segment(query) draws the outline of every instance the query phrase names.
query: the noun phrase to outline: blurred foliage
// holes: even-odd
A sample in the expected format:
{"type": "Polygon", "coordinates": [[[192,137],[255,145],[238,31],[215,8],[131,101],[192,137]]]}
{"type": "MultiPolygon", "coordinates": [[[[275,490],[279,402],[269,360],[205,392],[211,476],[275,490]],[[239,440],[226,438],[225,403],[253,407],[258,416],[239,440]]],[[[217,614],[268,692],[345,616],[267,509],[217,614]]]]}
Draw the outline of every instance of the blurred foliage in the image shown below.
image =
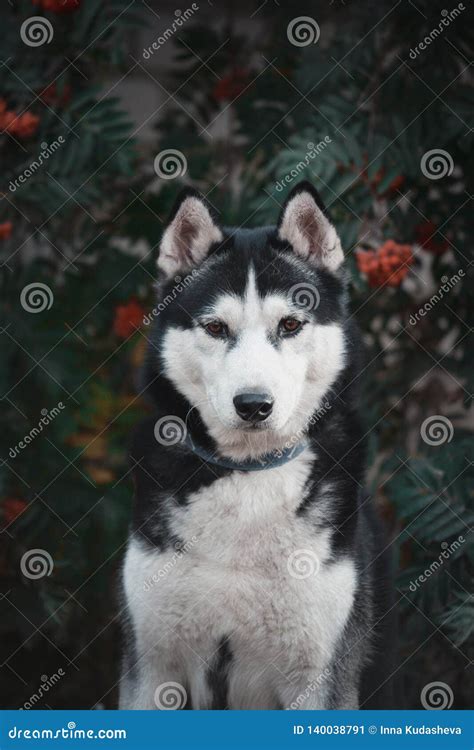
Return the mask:
{"type": "Polygon", "coordinates": [[[117,332],[115,322],[119,307],[150,298],[152,262],[147,248],[139,258],[122,249],[123,217],[131,198],[139,157],[130,119],[106,79],[118,80],[130,68],[127,47],[131,32],[142,22],[142,11],[126,0],[82,2],[68,13],[43,12],[27,0],[0,7],[0,23],[5,32],[5,63],[0,69],[0,95],[5,110],[19,117],[27,111],[38,124],[27,133],[3,126],[0,141],[3,199],[0,205],[0,226],[12,228],[1,241],[2,357],[2,422],[0,479],[2,496],[0,571],[5,598],[1,602],[2,661],[13,654],[2,683],[10,694],[1,703],[15,707],[36,689],[41,673],[49,674],[62,664],[74,678],[75,690],[65,684],[56,700],[61,704],[89,707],[115,680],[94,677],[95,653],[107,654],[115,643],[114,661],[118,660],[118,624],[102,637],[116,603],[116,565],[122,554],[130,515],[131,487],[126,453],[132,427],[144,413],[133,380],[144,350],[136,318],[117,332]],[[45,549],[55,562],[51,576],[32,581],[20,573],[21,556],[30,549],[45,549]],[[20,27],[32,14],[46,18],[55,30],[51,43],[33,47],[22,43],[20,27]],[[51,302],[39,315],[22,305],[20,292],[31,284],[40,296],[42,283],[50,290],[51,302]],[[64,407],[31,443],[14,450],[58,403],[64,407]],[[26,180],[17,181],[46,148],[55,142],[60,144],[26,180]],[[27,689],[22,680],[32,681],[27,689]]]}
{"type": "MultiPolygon", "coordinates": [[[[129,433],[145,408],[137,395],[136,374],[144,353],[139,311],[151,305],[154,256],[162,222],[182,185],[191,183],[205,194],[227,225],[248,226],[274,222],[287,192],[299,179],[311,179],[322,194],[341,233],[351,274],[352,311],[365,335],[364,412],[370,448],[369,483],[393,534],[398,580],[401,680],[408,707],[418,708],[420,689],[430,679],[442,679],[454,689],[457,707],[468,705],[464,658],[472,658],[472,443],[467,430],[474,355],[467,343],[474,313],[469,294],[472,271],[470,246],[473,150],[472,115],[473,93],[467,77],[473,34],[467,11],[413,60],[409,53],[439,22],[443,6],[438,2],[392,3],[327,5],[318,17],[322,34],[317,44],[300,47],[289,44],[285,29],[294,12],[268,3],[255,21],[258,38],[239,31],[230,15],[216,28],[195,17],[173,37],[176,64],[164,82],[174,99],[157,122],[153,156],[140,154],[128,116],[107,79],[117,81],[129,70],[128,43],[142,17],[137,3],[88,1],[68,14],[44,13],[56,31],[50,44],[32,48],[22,44],[18,28],[33,13],[30,0],[0,7],[0,24],[9,31],[0,81],[0,97],[9,111],[38,116],[37,128],[28,136],[0,135],[4,199],[0,204],[0,227],[11,222],[11,236],[0,239],[3,367],[1,371],[3,422],[0,476],[3,504],[0,568],[3,592],[0,625],[8,664],[34,687],[40,673],[51,671],[51,657],[81,663],[54,705],[91,707],[114,683],[117,669],[116,623],[108,627],[115,604],[116,566],[125,545],[131,494],[126,455],[129,433]],[[389,239],[413,248],[402,280],[374,285],[358,259],[360,249],[376,252],[389,239]],[[159,180],[150,168],[154,154],[169,148],[181,150],[187,161],[187,173],[174,180],[159,180]],[[21,555],[33,548],[47,549],[54,561],[54,574],[36,582],[20,574],[21,555]],[[420,168],[421,157],[430,149],[443,149],[453,158],[454,170],[439,181],[427,178],[420,168]],[[38,315],[26,311],[19,301],[24,286],[41,282],[53,290],[53,304],[38,315]],[[425,420],[436,414],[452,421],[453,439],[433,446],[419,437],[425,420]],[[61,134],[65,141],[45,165],[13,192],[7,187],[61,134]],[[8,452],[60,401],[66,406],[35,441],[12,458],[8,452]],[[460,268],[466,275],[418,321],[412,317],[460,268]],[[409,587],[461,535],[465,540],[422,585],[409,587]],[[308,145],[326,142],[314,157],[308,145]],[[98,660],[111,667],[97,676],[98,660]]],[[[29,692],[19,681],[18,694],[29,692]]]]}

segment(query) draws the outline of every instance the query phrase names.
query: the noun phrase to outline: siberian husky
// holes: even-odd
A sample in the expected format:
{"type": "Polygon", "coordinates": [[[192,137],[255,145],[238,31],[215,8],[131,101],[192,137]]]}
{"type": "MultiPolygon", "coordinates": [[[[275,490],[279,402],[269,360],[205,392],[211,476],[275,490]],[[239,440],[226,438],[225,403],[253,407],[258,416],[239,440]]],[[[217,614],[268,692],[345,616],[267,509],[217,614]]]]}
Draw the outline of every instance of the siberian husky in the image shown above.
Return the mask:
{"type": "Polygon", "coordinates": [[[391,588],[383,535],[364,487],[365,439],[358,413],[357,391],[362,370],[361,342],[348,310],[347,277],[340,239],[314,187],[302,182],[289,194],[276,226],[251,229],[223,228],[201,195],[189,189],[180,196],[162,238],[158,261],[160,282],[157,306],[149,317],[149,354],[144,376],[156,413],[138,427],[131,453],[136,488],[132,526],[123,572],[125,646],[120,691],[120,709],[325,709],[392,708],[389,687],[391,588]]]}

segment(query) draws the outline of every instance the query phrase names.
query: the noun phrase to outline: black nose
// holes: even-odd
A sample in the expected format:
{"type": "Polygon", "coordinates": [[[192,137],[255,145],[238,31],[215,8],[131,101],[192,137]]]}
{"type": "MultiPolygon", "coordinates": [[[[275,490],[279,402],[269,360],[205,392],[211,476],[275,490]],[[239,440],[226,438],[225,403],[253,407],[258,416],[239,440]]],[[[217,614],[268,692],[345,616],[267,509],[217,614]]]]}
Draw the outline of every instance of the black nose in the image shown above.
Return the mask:
{"type": "Polygon", "coordinates": [[[233,402],[237,413],[243,420],[257,423],[265,420],[271,413],[273,406],[273,400],[268,394],[251,392],[247,393],[241,393],[234,397],[233,402]]]}

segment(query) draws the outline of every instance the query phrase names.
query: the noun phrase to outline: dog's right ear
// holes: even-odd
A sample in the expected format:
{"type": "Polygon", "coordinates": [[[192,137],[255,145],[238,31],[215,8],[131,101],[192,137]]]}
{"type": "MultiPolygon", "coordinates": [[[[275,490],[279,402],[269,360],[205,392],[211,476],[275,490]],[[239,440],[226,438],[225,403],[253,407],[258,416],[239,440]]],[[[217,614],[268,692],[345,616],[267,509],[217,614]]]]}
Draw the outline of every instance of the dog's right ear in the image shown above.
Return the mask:
{"type": "Polygon", "coordinates": [[[188,188],[181,193],[174,207],[168,224],[163,234],[160,246],[158,261],[158,266],[169,278],[178,273],[186,272],[199,265],[207,256],[212,245],[223,240],[223,233],[214,219],[208,205],[203,197],[193,190],[188,188]]]}
{"type": "Polygon", "coordinates": [[[336,272],[344,260],[344,255],[339,237],[334,227],[330,221],[319,194],[311,184],[305,181],[295,186],[289,195],[283,207],[278,224],[278,236],[280,240],[289,244],[297,255],[317,267],[336,272]]]}

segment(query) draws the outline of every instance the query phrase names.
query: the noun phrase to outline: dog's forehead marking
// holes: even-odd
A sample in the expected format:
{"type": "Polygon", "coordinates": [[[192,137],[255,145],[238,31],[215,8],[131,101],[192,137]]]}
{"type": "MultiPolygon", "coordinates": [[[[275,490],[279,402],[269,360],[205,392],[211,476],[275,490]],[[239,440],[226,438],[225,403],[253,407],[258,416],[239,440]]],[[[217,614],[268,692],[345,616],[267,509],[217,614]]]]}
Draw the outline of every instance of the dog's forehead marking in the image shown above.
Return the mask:
{"type": "Polygon", "coordinates": [[[223,294],[216,301],[214,308],[215,315],[222,320],[233,330],[261,326],[267,328],[275,326],[284,315],[292,309],[286,294],[277,292],[261,296],[258,290],[255,269],[251,266],[249,270],[244,294],[240,297],[234,294],[223,294]]]}

